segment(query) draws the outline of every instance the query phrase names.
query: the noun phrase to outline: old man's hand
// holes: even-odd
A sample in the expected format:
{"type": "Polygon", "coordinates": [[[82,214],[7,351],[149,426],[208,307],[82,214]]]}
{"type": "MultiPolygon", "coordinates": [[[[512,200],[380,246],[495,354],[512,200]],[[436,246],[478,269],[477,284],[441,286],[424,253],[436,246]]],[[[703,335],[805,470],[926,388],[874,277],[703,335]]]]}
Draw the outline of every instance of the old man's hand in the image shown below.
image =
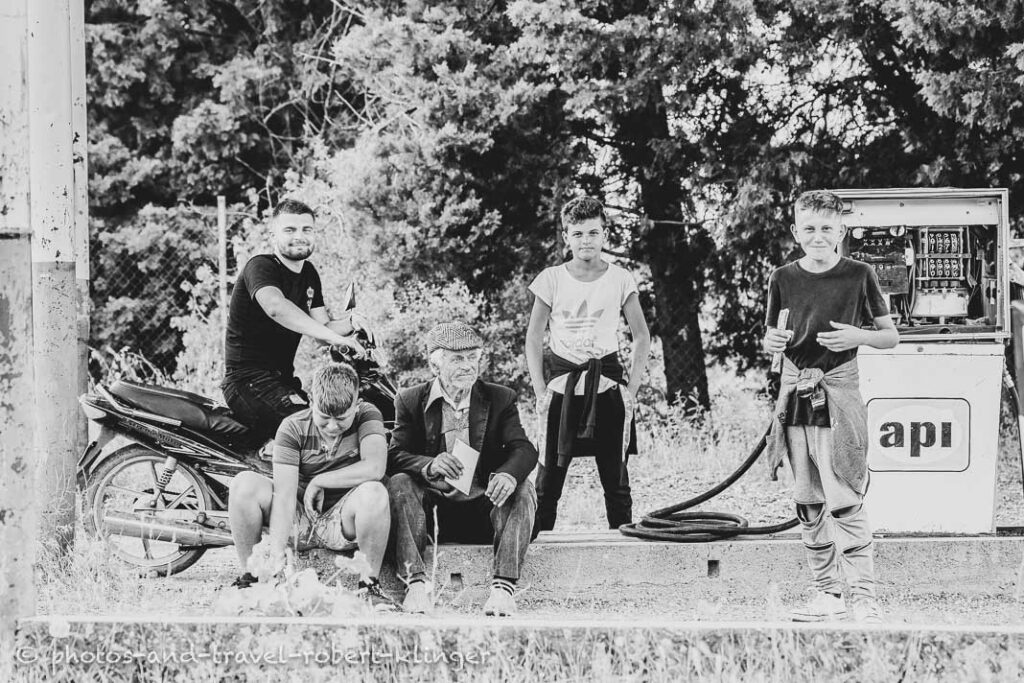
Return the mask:
{"type": "Polygon", "coordinates": [[[517,481],[513,476],[507,473],[496,473],[490,480],[488,487],[485,493],[495,507],[499,507],[505,503],[517,487],[517,481]]]}
{"type": "Polygon", "coordinates": [[[452,454],[446,452],[442,452],[435,457],[431,462],[428,469],[428,474],[435,478],[443,478],[456,479],[462,474],[463,468],[462,462],[452,454]]]}

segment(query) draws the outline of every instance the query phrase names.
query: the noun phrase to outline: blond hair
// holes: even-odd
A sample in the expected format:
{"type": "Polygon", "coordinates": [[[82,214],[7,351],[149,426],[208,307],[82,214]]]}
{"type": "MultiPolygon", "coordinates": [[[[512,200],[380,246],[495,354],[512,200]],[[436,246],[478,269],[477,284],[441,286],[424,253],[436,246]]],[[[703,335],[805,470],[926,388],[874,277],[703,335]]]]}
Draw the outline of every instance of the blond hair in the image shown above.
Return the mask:
{"type": "Polygon", "coordinates": [[[343,363],[332,363],[324,366],[315,372],[312,378],[309,393],[312,404],[323,414],[333,416],[340,416],[349,410],[357,399],[359,382],[358,375],[350,365],[343,363]]]}
{"type": "Polygon", "coordinates": [[[810,211],[818,213],[831,212],[841,215],[844,210],[843,201],[839,196],[832,192],[825,190],[815,190],[802,193],[797,199],[795,205],[795,212],[800,211],[810,211]]]}

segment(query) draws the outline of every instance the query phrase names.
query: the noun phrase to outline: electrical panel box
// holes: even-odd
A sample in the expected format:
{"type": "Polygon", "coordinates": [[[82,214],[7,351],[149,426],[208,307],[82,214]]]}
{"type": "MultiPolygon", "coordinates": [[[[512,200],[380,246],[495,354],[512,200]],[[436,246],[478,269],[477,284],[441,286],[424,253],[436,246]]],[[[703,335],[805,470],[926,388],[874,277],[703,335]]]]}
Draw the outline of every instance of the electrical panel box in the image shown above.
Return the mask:
{"type": "Polygon", "coordinates": [[[843,221],[848,229],[839,253],[873,266],[895,323],[905,341],[910,336],[917,340],[1009,340],[1009,245],[1008,192],[1004,189],[912,189],[834,190],[844,201],[843,221]]]}

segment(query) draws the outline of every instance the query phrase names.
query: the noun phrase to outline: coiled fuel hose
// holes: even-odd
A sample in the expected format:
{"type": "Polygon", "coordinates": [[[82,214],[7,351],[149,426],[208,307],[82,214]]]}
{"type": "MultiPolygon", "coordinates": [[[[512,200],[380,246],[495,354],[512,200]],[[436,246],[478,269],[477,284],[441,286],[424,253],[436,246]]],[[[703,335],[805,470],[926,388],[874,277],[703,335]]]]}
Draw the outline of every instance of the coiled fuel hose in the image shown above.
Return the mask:
{"type": "MultiPolygon", "coordinates": [[[[766,447],[768,434],[767,430],[744,462],[722,482],[706,492],[678,504],[653,511],[642,518],[640,522],[622,526],[618,529],[623,535],[649,540],[691,543],[719,540],[742,535],[766,535],[791,529],[798,525],[798,518],[793,518],[774,525],[753,527],[740,515],[718,512],[684,512],[689,509],[715,497],[742,477],[762,454],[766,447]]],[[[1003,380],[1016,413],[1021,414],[1020,397],[1013,379],[1004,367],[1003,380]]],[[[1020,463],[1024,471],[1024,452],[1020,463]]]]}
{"type": "Polygon", "coordinates": [[[767,430],[743,463],[723,481],[711,489],[681,503],[656,510],[643,517],[639,522],[622,526],[618,529],[623,535],[649,540],[691,543],[719,540],[742,535],[764,535],[785,531],[798,525],[797,517],[777,524],[765,526],[750,526],[746,518],[735,514],[719,512],[686,512],[684,511],[713,498],[728,488],[745,474],[763,453],[766,447],[768,434],[767,430]]]}

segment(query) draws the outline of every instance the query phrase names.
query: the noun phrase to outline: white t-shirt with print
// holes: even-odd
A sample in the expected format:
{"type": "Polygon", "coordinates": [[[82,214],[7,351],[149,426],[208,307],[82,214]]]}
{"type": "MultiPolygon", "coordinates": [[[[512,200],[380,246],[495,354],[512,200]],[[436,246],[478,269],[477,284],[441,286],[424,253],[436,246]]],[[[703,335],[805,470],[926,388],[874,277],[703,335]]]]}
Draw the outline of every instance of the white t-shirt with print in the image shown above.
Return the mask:
{"type": "MultiPolygon", "coordinates": [[[[566,264],[547,268],[539,274],[529,286],[529,290],[551,308],[549,327],[551,349],[554,354],[578,364],[616,352],[618,348],[617,334],[622,307],[629,296],[638,291],[634,278],[627,270],[610,263],[607,271],[592,282],[583,282],[570,275],[566,264]]],[[[561,376],[552,380],[548,387],[562,394],[567,377],[561,376]]],[[[602,392],[617,385],[613,380],[603,376],[598,389],[602,392]]],[[[581,381],[576,386],[575,394],[583,394],[585,384],[581,381]]]]}

